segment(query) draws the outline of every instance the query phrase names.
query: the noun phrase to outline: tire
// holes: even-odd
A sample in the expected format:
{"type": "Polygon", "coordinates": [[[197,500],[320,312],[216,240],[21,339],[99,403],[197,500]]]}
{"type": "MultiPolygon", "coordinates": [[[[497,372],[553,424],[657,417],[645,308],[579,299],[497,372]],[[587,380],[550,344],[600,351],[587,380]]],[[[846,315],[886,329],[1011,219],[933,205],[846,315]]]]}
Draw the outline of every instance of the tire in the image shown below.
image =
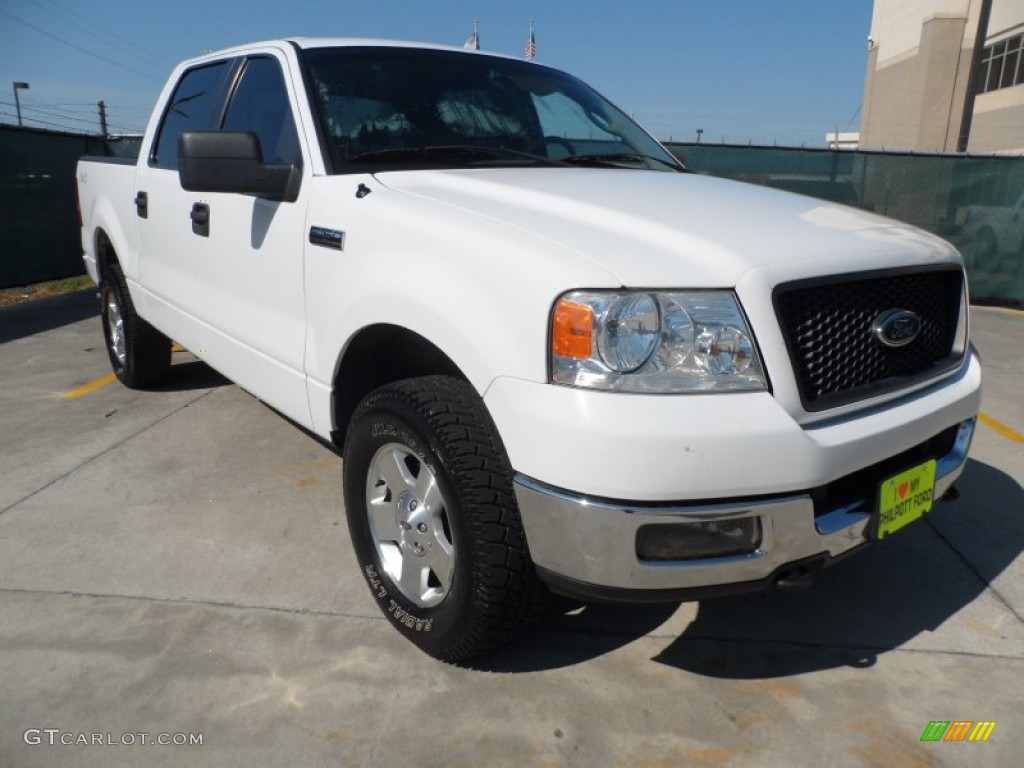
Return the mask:
{"type": "Polygon", "coordinates": [[[143,388],[157,384],[167,376],[171,362],[171,341],[141,318],[136,312],[124,277],[118,265],[110,264],[105,268],[100,290],[102,324],[108,354],[114,373],[123,384],[131,388],[143,388]]]}
{"type": "Polygon", "coordinates": [[[431,376],[397,382],[375,390],[360,403],[350,423],[344,447],[344,494],[348,523],[359,566],[381,611],[396,629],[427,654],[446,662],[460,662],[506,643],[541,615],[548,593],[534,571],[513,491],[511,470],[501,441],[481,399],[468,383],[448,376],[431,376]]]}

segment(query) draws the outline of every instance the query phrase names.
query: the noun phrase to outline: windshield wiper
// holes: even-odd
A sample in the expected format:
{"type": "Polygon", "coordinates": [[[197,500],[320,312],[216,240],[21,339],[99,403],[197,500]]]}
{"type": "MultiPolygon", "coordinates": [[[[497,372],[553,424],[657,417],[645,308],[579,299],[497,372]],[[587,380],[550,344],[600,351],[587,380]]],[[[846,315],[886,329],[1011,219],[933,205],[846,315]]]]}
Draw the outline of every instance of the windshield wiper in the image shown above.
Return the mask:
{"type": "Polygon", "coordinates": [[[542,156],[510,149],[455,145],[391,148],[364,152],[348,158],[349,162],[371,162],[376,161],[397,162],[431,160],[462,162],[473,164],[493,162],[515,158],[530,162],[555,165],[558,161],[542,156]]]}
{"type": "Polygon", "coordinates": [[[623,163],[641,164],[648,160],[659,163],[679,172],[686,171],[683,166],[660,157],[638,153],[597,153],[593,154],[580,154],[572,155],[559,159],[562,163],[586,166],[589,165],[615,167],[623,167],[623,163]]]}

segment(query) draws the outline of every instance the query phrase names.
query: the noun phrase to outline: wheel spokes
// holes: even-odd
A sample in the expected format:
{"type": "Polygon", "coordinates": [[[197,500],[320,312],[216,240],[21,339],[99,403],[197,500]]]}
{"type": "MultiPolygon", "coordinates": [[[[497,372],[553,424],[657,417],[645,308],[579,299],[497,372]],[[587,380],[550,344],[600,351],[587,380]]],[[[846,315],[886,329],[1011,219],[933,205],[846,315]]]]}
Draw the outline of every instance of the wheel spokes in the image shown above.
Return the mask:
{"type": "Polygon", "coordinates": [[[107,304],[107,312],[108,326],[110,330],[110,344],[116,358],[123,365],[126,359],[124,331],[124,321],[116,295],[112,292],[109,297],[107,304]]]}
{"type": "Polygon", "coordinates": [[[455,555],[448,524],[446,503],[433,470],[404,444],[392,443],[380,447],[372,458],[367,473],[366,510],[373,540],[384,571],[403,595],[418,606],[429,607],[442,601],[452,586],[455,555]]]}
{"type": "Polygon", "coordinates": [[[444,544],[438,539],[437,543],[432,546],[425,557],[426,565],[436,578],[439,583],[442,594],[446,594],[451,585],[454,567],[454,557],[450,545],[444,544]]]}
{"type": "Polygon", "coordinates": [[[368,500],[367,510],[370,517],[371,530],[375,539],[379,542],[400,542],[401,536],[394,502],[384,501],[385,486],[381,486],[379,490],[381,491],[379,498],[368,500]]]}
{"type": "Polygon", "coordinates": [[[427,573],[422,558],[407,550],[403,552],[401,574],[399,580],[399,585],[406,596],[418,603],[422,603],[427,579],[427,573]]]}
{"type": "Polygon", "coordinates": [[[426,465],[421,463],[419,475],[416,480],[414,491],[425,506],[432,517],[438,517],[444,509],[444,501],[438,484],[435,477],[426,465]]]}
{"type": "Polygon", "coordinates": [[[416,481],[405,462],[407,454],[394,448],[384,453],[376,463],[378,480],[383,480],[390,491],[392,499],[396,499],[403,491],[415,489],[416,481]]]}

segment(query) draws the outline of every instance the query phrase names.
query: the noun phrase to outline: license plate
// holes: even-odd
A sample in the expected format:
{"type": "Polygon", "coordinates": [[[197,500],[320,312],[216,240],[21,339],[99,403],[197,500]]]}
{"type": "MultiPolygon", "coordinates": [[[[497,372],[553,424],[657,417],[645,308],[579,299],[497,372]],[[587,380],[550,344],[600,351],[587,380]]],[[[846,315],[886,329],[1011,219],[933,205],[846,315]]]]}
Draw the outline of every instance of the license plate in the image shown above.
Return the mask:
{"type": "Polygon", "coordinates": [[[933,502],[936,470],[936,460],[931,460],[907,470],[882,482],[880,489],[879,504],[879,520],[876,538],[881,539],[915,521],[931,510],[933,502]]]}

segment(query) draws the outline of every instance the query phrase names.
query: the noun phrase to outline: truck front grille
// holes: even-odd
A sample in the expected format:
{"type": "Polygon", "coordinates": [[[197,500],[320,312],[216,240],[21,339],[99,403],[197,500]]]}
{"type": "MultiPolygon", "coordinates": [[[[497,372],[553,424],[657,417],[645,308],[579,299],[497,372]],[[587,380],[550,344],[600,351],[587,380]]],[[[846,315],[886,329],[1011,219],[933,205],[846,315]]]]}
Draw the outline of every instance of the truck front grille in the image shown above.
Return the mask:
{"type": "Polygon", "coordinates": [[[874,273],[788,283],[775,288],[775,308],[790,357],[805,410],[820,411],[897,390],[956,366],[963,352],[954,348],[962,298],[962,271],[957,267],[940,269],[874,273]],[[918,336],[905,346],[887,347],[873,332],[873,326],[886,312],[897,309],[913,311],[921,321],[918,336]]]}

